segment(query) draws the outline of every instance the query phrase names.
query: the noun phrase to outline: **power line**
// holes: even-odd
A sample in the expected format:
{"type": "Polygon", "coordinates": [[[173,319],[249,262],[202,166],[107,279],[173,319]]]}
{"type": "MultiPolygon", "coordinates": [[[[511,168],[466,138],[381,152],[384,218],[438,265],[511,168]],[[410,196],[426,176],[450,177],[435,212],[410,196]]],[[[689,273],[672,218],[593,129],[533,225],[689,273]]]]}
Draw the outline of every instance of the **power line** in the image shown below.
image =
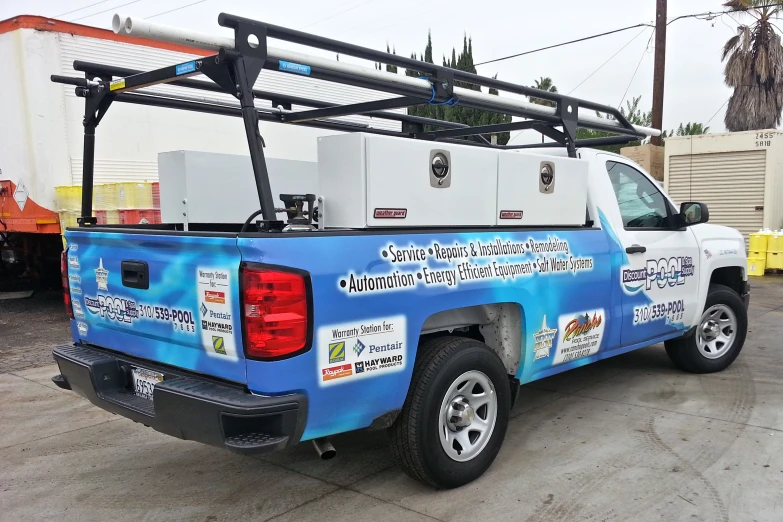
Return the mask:
{"type": "Polygon", "coordinates": [[[644,32],[648,29],[645,28],[631,39],[597,68],[581,82],[575,87],[566,95],[570,95],[572,93],[588,80],[602,68],[621,52],[637,38],[644,32]]]}
{"type": "Polygon", "coordinates": [[[699,18],[705,20],[711,20],[719,16],[736,12],[745,12],[751,10],[761,9],[775,7],[783,7],[783,2],[777,2],[768,4],[754,6],[750,6],[745,9],[729,9],[729,10],[713,12],[711,11],[700,13],[679,16],[674,18],[667,22],[667,26],[678,20],[688,18],[699,18]]]}
{"type": "Polygon", "coordinates": [[[569,41],[536,49],[502,57],[474,64],[474,66],[478,66],[496,62],[530,54],[571,44],[589,40],[639,27],[652,27],[651,24],[640,23],[638,24],[622,28],[569,41]]]}
{"type": "Polygon", "coordinates": [[[618,105],[618,109],[620,108],[626,96],[635,77],[646,54],[648,53],[650,44],[655,33],[655,29],[654,29],[649,39],[640,59],[632,76],[620,101],[618,105]]]}
{"type": "Polygon", "coordinates": [[[80,8],[56,15],[52,18],[57,18],[68,15],[72,13],[80,11],[91,7],[105,3],[111,0],[101,0],[103,1],[96,2],[80,8]]]}
{"type": "Polygon", "coordinates": [[[301,28],[298,30],[303,30],[308,28],[319,24],[325,21],[329,20],[345,13],[358,8],[375,1],[376,0],[367,0],[360,4],[353,6],[322,19],[301,28]]]}
{"type": "Polygon", "coordinates": [[[112,7],[112,8],[95,13],[71,20],[69,21],[74,22],[108,12],[113,11],[119,8],[123,7],[140,2],[141,0],[134,0],[127,3],[112,7]]]}
{"type": "MultiPolygon", "coordinates": [[[[567,96],[569,95],[587,81],[610,61],[642,34],[646,31],[649,26],[646,26],[642,31],[637,34],[630,40],[625,44],[616,52],[604,62],[581,82],[568,93],[567,96]]],[[[509,143],[519,136],[524,130],[517,132],[514,136],[509,139],[509,143]]],[[[639,24],[642,25],[648,25],[646,24],[639,24]]]]}
{"type": "Polygon", "coordinates": [[[730,97],[726,99],[726,100],[718,109],[713,115],[704,125],[707,126],[723,108],[729,101],[731,97],[730,97]]]}
{"type": "Polygon", "coordinates": [[[208,1],[209,0],[200,0],[195,2],[175,8],[162,12],[158,13],[154,15],[145,17],[145,19],[150,19],[177,11],[208,1]]]}

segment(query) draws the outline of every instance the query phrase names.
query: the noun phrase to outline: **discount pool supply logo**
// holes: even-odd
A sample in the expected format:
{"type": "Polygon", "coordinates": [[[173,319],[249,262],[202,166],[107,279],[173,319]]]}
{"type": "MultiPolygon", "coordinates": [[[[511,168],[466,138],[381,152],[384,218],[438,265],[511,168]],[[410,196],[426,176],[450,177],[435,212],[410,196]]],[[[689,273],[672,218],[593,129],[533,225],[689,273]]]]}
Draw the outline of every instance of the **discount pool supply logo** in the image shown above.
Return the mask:
{"type": "Polygon", "coordinates": [[[622,283],[625,290],[630,293],[636,293],[642,289],[649,290],[656,286],[661,289],[685,284],[685,279],[694,275],[695,271],[692,257],[688,256],[675,257],[647,260],[644,268],[636,269],[622,269],[622,283]]]}

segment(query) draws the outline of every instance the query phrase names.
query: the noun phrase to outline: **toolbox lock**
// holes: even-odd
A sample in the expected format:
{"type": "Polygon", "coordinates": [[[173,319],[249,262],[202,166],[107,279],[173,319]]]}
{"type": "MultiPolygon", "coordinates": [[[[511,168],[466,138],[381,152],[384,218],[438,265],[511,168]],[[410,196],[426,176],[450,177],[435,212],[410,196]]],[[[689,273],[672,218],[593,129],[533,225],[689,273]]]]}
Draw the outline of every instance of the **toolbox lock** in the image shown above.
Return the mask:
{"type": "Polygon", "coordinates": [[[541,193],[552,193],[554,189],[555,173],[555,166],[553,162],[543,161],[540,167],[540,177],[539,188],[541,193]]]}
{"type": "Polygon", "coordinates": [[[432,150],[430,153],[430,183],[433,188],[446,188],[450,186],[451,176],[451,164],[449,151],[443,150],[432,150]]]}

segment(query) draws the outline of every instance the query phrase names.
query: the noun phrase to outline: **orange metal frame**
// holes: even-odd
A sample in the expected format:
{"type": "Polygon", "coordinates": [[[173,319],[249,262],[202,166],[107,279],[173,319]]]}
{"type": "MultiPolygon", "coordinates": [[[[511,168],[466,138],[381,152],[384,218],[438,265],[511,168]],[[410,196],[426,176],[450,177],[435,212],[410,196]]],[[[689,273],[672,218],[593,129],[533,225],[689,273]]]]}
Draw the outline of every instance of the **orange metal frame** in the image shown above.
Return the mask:
{"type": "Polygon", "coordinates": [[[58,214],[39,205],[29,197],[22,211],[13,196],[17,186],[12,181],[0,181],[0,232],[18,232],[53,234],[60,234],[60,228],[58,214]]]}

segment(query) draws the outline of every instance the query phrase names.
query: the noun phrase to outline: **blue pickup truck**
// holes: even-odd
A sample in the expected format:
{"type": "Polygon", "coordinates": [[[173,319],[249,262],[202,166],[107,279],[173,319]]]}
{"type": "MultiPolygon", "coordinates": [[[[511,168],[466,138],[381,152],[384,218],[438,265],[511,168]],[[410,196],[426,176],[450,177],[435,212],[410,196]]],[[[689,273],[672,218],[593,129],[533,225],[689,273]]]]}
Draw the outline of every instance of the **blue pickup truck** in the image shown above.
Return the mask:
{"type": "MultiPolygon", "coordinates": [[[[709,224],[707,205],[687,202],[677,208],[653,178],[624,157],[591,148],[611,141],[575,141],[576,126],[605,130],[607,125],[561,108],[577,106],[614,115],[615,142],[638,139],[650,131],[631,125],[614,109],[382,53],[224,14],[219,23],[235,30],[237,43],[249,32],[306,43],[338,52],[421,70],[423,78],[404,85],[391,78],[383,89],[411,99],[396,104],[448,103],[522,116],[530,120],[472,128],[389,111],[389,101],[337,106],[297,98],[307,111],[263,112],[252,105],[254,76],[244,76],[260,58],[238,45],[192,66],[185,64],[134,74],[97,64],[85,65],[86,78],[52,78],[75,86],[86,102],[84,199],[80,226],[67,229],[61,275],[74,343],[53,348],[61,372],[53,381],[88,398],[93,404],[169,435],[249,454],[275,451],[309,440],[325,458],[335,455],[328,436],[358,429],[389,429],[395,457],[409,476],[440,489],[460,486],[484,474],[499,452],[520,385],[663,341],[673,364],[692,373],[726,369],[739,354],[746,335],[748,291],[744,240],[736,230],[709,224]],[[148,103],[179,109],[226,114],[226,108],[175,99],[150,101],[133,89],[165,81],[189,89],[213,84],[182,78],[200,72],[222,86],[219,66],[237,82],[239,104],[232,114],[245,120],[261,210],[237,225],[95,225],[90,208],[95,127],[111,102],[148,103]],[[418,188],[383,194],[385,205],[365,208],[356,226],[328,226],[360,201],[326,188],[317,213],[312,196],[289,196],[290,207],[274,209],[257,128],[259,117],[373,135],[373,129],[335,121],[332,116],[369,112],[403,123],[399,135],[382,139],[431,147],[420,193],[448,199],[466,178],[464,155],[488,150],[534,160],[536,169],[518,174],[535,182],[521,201],[566,192],[564,173],[576,164],[581,181],[578,224],[526,225],[524,219],[559,217],[570,209],[536,205],[491,211],[492,224],[425,225],[432,206],[417,200],[418,188]],[[536,128],[552,138],[554,147],[514,152],[481,137],[513,128],[536,128]],[[554,98],[556,110],[487,94],[481,102],[448,82],[455,79],[518,93],[554,98]],[[291,218],[285,224],[275,218],[280,209],[291,218]]],[[[290,74],[306,74],[378,87],[380,70],[359,75],[354,67],[330,61],[331,73],[318,58],[285,61],[284,51],[267,48],[261,65],[290,74]]]]}

